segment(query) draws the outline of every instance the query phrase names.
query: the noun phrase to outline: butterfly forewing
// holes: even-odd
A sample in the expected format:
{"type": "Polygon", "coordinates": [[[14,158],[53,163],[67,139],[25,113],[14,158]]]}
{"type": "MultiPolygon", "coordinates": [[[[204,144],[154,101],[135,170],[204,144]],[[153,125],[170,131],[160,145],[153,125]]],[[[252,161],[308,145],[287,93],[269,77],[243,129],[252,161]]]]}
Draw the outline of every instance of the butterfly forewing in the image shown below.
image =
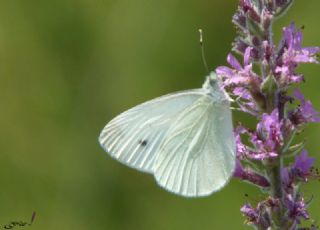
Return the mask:
{"type": "Polygon", "coordinates": [[[199,98],[181,113],[178,116],[168,131],[156,157],[154,165],[154,174],[159,185],[172,192],[188,197],[208,195],[224,186],[232,175],[235,164],[235,147],[232,129],[232,119],[228,101],[218,101],[209,95],[205,95],[199,98]]]}
{"type": "Polygon", "coordinates": [[[204,89],[197,89],[195,90],[190,90],[167,95],[160,97],[137,106],[117,116],[106,125],[100,134],[99,141],[101,145],[112,157],[129,166],[145,172],[153,173],[152,169],[153,167],[155,157],[160,153],[159,149],[165,139],[170,126],[176,121],[180,114],[190,109],[189,107],[205,94],[204,89]]]}

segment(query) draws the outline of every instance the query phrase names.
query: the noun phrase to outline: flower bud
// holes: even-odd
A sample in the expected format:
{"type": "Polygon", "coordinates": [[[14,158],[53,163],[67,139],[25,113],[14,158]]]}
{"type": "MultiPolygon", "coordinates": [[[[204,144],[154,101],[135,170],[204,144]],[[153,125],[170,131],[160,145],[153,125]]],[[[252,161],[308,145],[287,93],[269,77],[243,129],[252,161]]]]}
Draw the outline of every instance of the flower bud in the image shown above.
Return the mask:
{"type": "Polygon", "coordinates": [[[232,21],[238,28],[244,32],[248,29],[246,29],[247,27],[246,19],[245,15],[240,12],[237,13],[233,16],[232,21]]]}
{"type": "Polygon", "coordinates": [[[270,27],[272,23],[273,17],[273,16],[268,10],[264,9],[262,13],[262,27],[266,30],[268,30],[270,27]]]}

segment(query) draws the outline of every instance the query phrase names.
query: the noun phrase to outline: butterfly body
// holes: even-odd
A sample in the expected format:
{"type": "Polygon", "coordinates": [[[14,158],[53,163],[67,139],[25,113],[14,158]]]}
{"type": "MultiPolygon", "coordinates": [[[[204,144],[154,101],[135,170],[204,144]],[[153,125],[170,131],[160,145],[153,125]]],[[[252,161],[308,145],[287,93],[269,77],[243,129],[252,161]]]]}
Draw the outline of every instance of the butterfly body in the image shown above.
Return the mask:
{"type": "Polygon", "coordinates": [[[144,103],[132,108],[117,116],[107,124],[100,134],[99,141],[101,145],[111,157],[129,166],[141,171],[153,174],[158,184],[169,191],[187,197],[206,196],[222,188],[229,180],[234,170],[235,164],[235,146],[232,128],[232,120],[228,95],[219,86],[216,79],[210,75],[201,89],[188,90],[163,96],[144,103]]]}

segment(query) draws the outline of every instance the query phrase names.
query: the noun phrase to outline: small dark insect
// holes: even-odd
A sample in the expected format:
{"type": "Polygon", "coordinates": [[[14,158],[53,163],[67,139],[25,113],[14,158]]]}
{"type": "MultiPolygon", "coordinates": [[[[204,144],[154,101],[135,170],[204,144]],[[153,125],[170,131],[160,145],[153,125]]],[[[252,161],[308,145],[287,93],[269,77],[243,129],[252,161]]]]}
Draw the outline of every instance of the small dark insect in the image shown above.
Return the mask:
{"type": "Polygon", "coordinates": [[[138,144],[139,143],[142,147],[143,145],[143,147],[147,145],[147,140],[139,140],[138,144]]]}
{"type": "Polygon", "coordinates": [[[246,193],[243,195],[246,197],[250,196],[246,193]]]}

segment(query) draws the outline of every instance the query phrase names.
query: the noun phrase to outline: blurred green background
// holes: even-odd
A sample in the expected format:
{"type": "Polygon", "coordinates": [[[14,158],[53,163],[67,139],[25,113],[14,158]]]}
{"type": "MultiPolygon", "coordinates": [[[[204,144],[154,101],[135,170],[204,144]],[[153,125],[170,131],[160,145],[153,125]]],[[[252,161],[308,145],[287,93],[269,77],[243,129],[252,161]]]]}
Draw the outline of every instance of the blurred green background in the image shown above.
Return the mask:
{"type": "MultiPolygon", "coordinates": [[[[224,64],[235,34],[231,18],[237,6],[237,0],[224,1],[216,0],[207,1],[153,0],[58,0],[44,1],[0,0],[0,129],[0,227],[13,220],[29,221],[33,210],[38,213],[32,229],[86,229],[135,230],[248,229],[243,224],[244,220],[238,210],[247,199],[253,203],[261,198],[257,189],[234,180],[221,191],[207,198],[187,199],[170,194],[157,186],[152,176],[128,168],[111,159],[100,147],[97,140],[100,131],[109,120],[119,113],[139,103],[173,91],[200,87],[204,79],[205,72],[200,53],[198,29],[204,30],[206,56],[211,69],[224,64]]],[[[320,45],[319,18],[320,0],[297,1],[289,13],[275,24],[275,37],[279,38],[282,26],[295,19],[298,26],[305,26],[305,45],[320,45]]],[[[306,75],[307,83],[303,85],[303,92],[314,101],[316,108],[320,109],[319,93],[320,75],[320,66],[307,65],[300,68],[306,75]]],[[[318,156],[320,126],[316,124],[309,127],[304,136],[308,141],[308,149],[311,155],[318,156]]],[[[307,196],[314,194],[315,198],[310,211],[317,221],[320,217],[319,181],[303,188],[307,196]]],[[[250,119],[235,112],[234,120],[250,119]]]]}

